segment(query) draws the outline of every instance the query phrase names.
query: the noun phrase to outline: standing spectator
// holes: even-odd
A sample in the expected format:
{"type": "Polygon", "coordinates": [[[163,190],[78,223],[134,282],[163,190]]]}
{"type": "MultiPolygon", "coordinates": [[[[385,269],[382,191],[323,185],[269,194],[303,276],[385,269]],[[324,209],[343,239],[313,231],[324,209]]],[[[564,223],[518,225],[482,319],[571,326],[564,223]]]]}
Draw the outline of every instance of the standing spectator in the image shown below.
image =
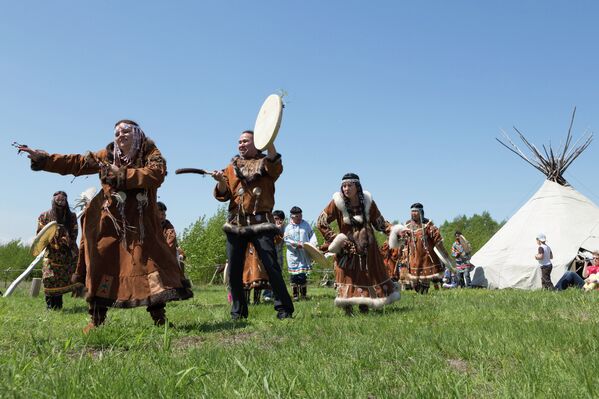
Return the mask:
{"type": "Polygon", "coordinates": [[[459,287],[471,287],[471,282],[470,273],[472,266],[470,263],[470,256],[471,248],[469,242],[465,238],[460,231],[455,231],[455,240],[452,245],[451,254],[455,258],[456,262],[457,276],[459,287]]]}
{"type": "Polygon", "coordinates": [[[308,242],[316,247],[317,244],[316,237],[311,227],[302,217],[302,209],[294,205],[290,211],[291,222],[286,226],[284,236],[284,241],[287,246],[287,262],[293,293],[293,299],[298,300],[301,294],[302,299],[307,299],[307,277],[311,269],[311,261],[303,247],[303,243],[308,242]]]}
{"type": "Polygon", "coordinates": [[[550,247],[546,243],[546,238],[545,234],[540,233],[536,238],[538,249],[535,259],[539,262],[539,267],[540,265],[542,275],[541,280],[543,290],[544,289],[554,289],[551,279],[552,264],[551,259],[553,259],[553,255],[550,247]]]}

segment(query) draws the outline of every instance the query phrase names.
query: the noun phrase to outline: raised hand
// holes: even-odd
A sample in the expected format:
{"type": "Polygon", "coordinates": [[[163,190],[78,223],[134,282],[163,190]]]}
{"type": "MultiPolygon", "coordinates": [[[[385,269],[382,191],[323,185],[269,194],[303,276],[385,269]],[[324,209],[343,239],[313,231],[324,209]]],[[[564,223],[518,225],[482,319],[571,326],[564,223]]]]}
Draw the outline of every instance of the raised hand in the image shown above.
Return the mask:
{"type": "Polygon", "coordinates": [[[15,148],[17,148],[19,153],[24,152],[28,154],[28,158],[29,158],[33,161],[38,161],[49,154],[46,151],[42,150],[37,150],[29,148],[27,145],[19,145],[15,148]]]}

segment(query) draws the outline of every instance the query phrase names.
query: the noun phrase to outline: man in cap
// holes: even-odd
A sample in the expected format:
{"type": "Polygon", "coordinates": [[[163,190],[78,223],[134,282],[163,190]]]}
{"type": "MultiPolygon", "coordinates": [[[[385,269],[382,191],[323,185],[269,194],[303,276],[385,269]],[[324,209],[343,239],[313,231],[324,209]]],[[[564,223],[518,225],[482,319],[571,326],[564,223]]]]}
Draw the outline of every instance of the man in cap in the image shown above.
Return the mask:
{"type": "Polygon", "coordinates": [[[279,319],[292,317],[294,307],[282,276],[281,267],[277,260],[274,238],[280,231],[274,221],[272,211],[274,204],[275,182],[281,174],[283,169],[281,155],[277,153],[274,144],[267,146],[267,155],[262,154],[254,145],[254,133],[248,130],[243,132],[239,139],[238,149],[239,153],[224,170],[215,172],[211,175],[217,182],[214,192],[215,198],[222,202],[229,202],[227,221],[223,227],[227,237],[227,253],[230,270],[230,281],[232,301],[231,315],[234,320],[248,317],[248,305],[244,294],[242,277],[246,250],[248,243],[252,242],[267,273],[275,297],[274,306],[279,319]]]}
{"type": "Polygon", "coordinates": [[[284,240],[287,247],[287,265],[293,291],[293,296],[294,300],[298,300],[301,294],[302,299],[307,299],[307,276],[311,269],[311,261],[304,249],[304,243],[308,242],[313,245],[317,245],[316,237],[311,227],[302,217],[302,209],[297,206],[293,206],[290,211],[290,216],[291,220],[285,229],[284,240]]]}
{"type": "Polygon", "coordinates": [[[535,258],[538,262],[541,270],[542,275],[541,278],[542,288],[552,290],[554,289],[551,279],[552,263],[553,256],[551,248],[546,244],[546,235],[542,233],[537,235],[536,239],[538,247],[537,253],[535,254],[535,258]]]}

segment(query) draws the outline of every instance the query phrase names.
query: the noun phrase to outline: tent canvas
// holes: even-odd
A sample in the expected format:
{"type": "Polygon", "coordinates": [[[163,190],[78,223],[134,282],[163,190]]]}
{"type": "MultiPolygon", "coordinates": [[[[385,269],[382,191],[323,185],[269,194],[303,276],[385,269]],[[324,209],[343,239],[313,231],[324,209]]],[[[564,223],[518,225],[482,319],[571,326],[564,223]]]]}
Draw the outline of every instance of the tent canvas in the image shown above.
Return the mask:
{"type": "Polygon", "coordinates": [[[541,288],[541,273],[538,263],[534,257],[538,249],[535,238],[540,232],[547,236],[547,243],[553,251],[553,268],[551,277],[554,284],[559,280],[576,256],[580,247],[590,250],[599,249],[599,208],[589,199],[571,187],[546,180],[541,187],[532,197],[471,259],[475,267],[472,284],[476,286],[484,286],[490,288],[511,288],[532,289],[541,288]]]}

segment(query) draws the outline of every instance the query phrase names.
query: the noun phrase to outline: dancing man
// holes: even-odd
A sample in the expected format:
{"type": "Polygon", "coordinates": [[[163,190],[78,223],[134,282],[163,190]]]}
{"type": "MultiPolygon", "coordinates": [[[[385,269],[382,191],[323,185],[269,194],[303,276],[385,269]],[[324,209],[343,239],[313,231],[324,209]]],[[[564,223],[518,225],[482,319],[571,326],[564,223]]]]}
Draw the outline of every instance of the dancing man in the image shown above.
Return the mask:
{"type": "Polygon", "coordinates": [[[274,238],[280,231],[274,221],[272,211],[274,204],[275,182],[281,174],[283,169],[281,155],[277,153],[274,144],[267,146],[267,156],[256,149],[252,131],[243,131],[238,142],[238,153],[224,170],[213,172],[212,176],[217,182],[214,192],[215,198],[222,202],[229,202],[227,223],[222,227],[227,237],[227,252],[230,274],[230,283],[232,300],[231,317],[235,320],[248,317],[248,304],[243,291],[243,267],[248,243],[252,243],[267,273],[274,295],[274,305],[278,319],[292,318],[294,307],[282,277],[281,266],[277,260],[274,238]]]}

